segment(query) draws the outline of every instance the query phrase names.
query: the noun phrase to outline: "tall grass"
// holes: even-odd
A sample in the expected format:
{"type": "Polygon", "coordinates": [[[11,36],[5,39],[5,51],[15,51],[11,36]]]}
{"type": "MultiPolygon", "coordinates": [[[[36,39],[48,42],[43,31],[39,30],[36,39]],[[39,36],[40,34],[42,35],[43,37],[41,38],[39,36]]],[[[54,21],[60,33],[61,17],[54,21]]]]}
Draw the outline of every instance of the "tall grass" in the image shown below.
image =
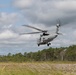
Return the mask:
{"type": "Polygon", "coordinates": [[[29,62],[25,63],[0,63],[0,75],[76,75],[76,64],[75,63],[73,64],[68,64],[66,63],[67,64],[60,63],[62,64],[57,63],[43,62],[39,62],[41,63],[37,62],[27,63],[29,62]]]}

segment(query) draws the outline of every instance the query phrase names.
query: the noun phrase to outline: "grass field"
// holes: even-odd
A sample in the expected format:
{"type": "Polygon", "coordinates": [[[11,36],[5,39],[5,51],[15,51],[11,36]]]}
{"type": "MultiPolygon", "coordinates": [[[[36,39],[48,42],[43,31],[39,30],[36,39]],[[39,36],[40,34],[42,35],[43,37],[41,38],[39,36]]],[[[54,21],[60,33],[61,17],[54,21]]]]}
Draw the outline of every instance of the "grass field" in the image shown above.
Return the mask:
{"type": "Polygon", "coordinates": [[[24,63],[0,63],[0,75],[76,75],[76,64],[74,63],[68,63],[70,64],[66,63],[58,63],[44,62],[35,62],[29,63],[31,62],[28,62],[24,63]]]}

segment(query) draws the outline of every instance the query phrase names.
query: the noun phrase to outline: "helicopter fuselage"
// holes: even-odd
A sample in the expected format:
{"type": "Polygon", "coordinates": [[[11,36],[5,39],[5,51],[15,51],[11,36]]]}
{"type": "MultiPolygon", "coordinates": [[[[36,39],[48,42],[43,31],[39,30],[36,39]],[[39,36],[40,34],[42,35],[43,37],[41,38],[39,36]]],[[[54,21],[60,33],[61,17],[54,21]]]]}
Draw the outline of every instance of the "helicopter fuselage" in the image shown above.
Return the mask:
{"type": "Polygon", "coordinates": [[[51,36],[51,35],[46,36],[48,35],[44,36],[43,36],[38,39],[38,43],[37,44],[39,45],[37,46],[47,44],[48,46],[52,43],[49,43],[54,40],[58,35],[56,34],[54,35],[51,36]]]}

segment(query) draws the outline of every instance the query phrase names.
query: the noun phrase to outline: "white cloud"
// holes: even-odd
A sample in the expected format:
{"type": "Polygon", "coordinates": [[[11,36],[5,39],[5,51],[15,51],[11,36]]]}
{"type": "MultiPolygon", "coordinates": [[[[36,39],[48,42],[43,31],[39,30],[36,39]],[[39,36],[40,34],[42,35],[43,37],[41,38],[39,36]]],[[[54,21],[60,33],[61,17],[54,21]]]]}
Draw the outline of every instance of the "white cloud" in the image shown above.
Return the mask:
{"type": "Polygon", "coordinates": [[[72,37],[76,38],[76,30],[74,30],[72,34],[74,35],[72,37]]]}
{"type": "Polygon", "coordinates": [[[30,42],[30,41],[35,39],[36,36],[26,35],[21,35],[18,33],[13,32],[15,31],[9,30],[5,30],[1,32],[0,35],[0,44],[2,44],[6,45],[4,44],[9,45],[14,44],[12,45],[19,44],[24,44],[30,42]]]}
{"type": "Polygon", "coordinates": [[[7,39],[5,40],[14,38],[18,37],[18,34],[14,33],[15,32],[8,30],[6,30],[0,33],[0,40],[3,39],[1,40],[7,39]]]}
{"type": "Polygon", "coordinates": [[[72,22],[76,20],[76,1],[74,0],[69,0],[71,1],[67,0],[62,0],[64,1],[60,0],[56,0],[58,1],[52,0],[32,0],[34,1],[30,0],[26,1],[28,0],[15,0],[13,4],[16,6],[14,7],[20,8],[22,13],[29,22],[37,24],[44,24],[48,26],[49,25],[57,24],[55,23],[57,19],[59,19],[63,20],[63,23],[66,24],[70,22],[72,22]],[[26,4],[28,8],[29,6],[29,8],[26,9],[26,4]],[[31,5],[32,6],[29,5],[30,3],[31,5]]]}
{"type": "MultiPolygon", "coordinates": [[[[0,41],[4,41],[2,40],[10,42],[11,44],[10,40],[13,42],[15,42],[18,38],[21,38],[21,36],[19,37],[19,34],[14,32],[11,30],[7,30],[9,29],[5,30],[1,32],[0,33],[0,41]]],[[[19,40],[18,39],[18,41],[19,41],[19,40]]]]}
{"type": "Polygon", "coordinates": [[[69,0],[67,1],[58,1],[56,4],[56,6],[57,8],[63,10],[61,11],[65,11],[69,12],[70,11],[74,11],[72,10],[76,11],[76,1],[74,0],[69,0]]]}
{"type": "Polygon", "coordinates": [[[6,26],[10,24],[13,24],[19,20],[20,15],[17,13],[11,13],[1,12],[0,15],[0,26],[2,26],[6,25],[6,26]]]}
{"type": "Polygon", "coordinates": [[[19,8],[20,9],[26,8],[30,6],[31,6],[31,5],[33,1],[34,0],[15,0],[14,5],[14,6],[19,8]]]}

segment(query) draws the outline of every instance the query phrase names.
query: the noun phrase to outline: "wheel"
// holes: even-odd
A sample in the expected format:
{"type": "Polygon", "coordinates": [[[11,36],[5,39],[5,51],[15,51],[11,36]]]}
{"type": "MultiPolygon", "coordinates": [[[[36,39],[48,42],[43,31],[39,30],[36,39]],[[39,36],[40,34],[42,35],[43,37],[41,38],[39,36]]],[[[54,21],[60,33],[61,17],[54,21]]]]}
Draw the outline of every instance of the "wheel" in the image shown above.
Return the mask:
{"type": "Polygon", "coordinates": [[[37,45],[40,46],[40,44],[37,45]]]}
{"type": "Polygon", "coordinates": [[[49,46],[49,43],[46,45],[49,46]]]}
{"type": "Polygon", "coordinates": [[[47,46],[51,45],[51,43],[48,43],[47,46]]]}

